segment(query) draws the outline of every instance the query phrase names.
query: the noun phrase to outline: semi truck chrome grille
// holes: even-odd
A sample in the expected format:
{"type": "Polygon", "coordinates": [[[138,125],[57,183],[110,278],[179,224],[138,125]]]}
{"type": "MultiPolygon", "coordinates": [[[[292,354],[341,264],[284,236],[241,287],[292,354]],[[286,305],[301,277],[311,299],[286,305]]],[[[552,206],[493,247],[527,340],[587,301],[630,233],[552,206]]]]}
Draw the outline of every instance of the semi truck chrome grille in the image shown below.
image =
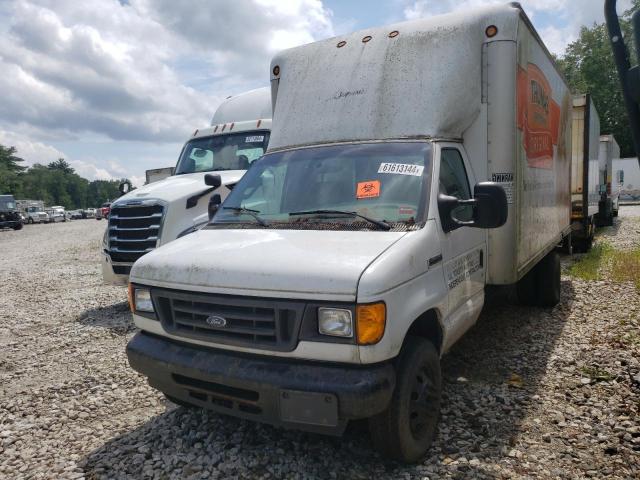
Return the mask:
{"type": "Polygon", "coordinates": [[[113,262],[134,262],[143,255],[156,248],[159,240],[164,213],[164,206],[157,204],[137,204],[135,205],[119,205],[112,208],[109,217],[109,254],[113,262]]]}
{"type": "Polygon", "coordinates": [[[173,335],[215,343],[281,351],[292,351],[296,345],[305,304],[301,302],[205,294],[191,293],[160,289],[152,289],[152,294],[163,328],[173,335]]]}

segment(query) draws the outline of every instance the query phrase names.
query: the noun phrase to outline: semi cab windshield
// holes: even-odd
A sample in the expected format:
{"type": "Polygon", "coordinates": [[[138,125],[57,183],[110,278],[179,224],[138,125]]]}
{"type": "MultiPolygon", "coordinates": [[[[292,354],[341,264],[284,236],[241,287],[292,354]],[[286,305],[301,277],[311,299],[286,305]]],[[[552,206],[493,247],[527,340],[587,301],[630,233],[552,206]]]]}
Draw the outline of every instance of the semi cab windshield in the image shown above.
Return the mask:
{"type": "Polygon", "coordinates": [[[253,131],[193,139],[186,144],[180,156],[176,169],[175,175],[190,173],[227,170],[245,170],[257,159],[262,156],[267,147],[269,132],[263,131],[253,131]]]}
{"type": "Polygon", "coordinates": [[[213,225],[247,223],[259,228],[294,223],[303,228],[302,223],[313,224],[313,228],[344,226],[357,222],[365,229],[384,229],[398,223],[414,225],[424,220],[431,169],[431,145],[426,142],[401,142],[347,144],[307,148],[269,154],[260,159],[234,188],[213,219],[213,225]]]}
{"type": "Polygon", "coordinates": [[[11,198],[0,198],[0,210],[5,211],[15,210],[16,209],[16,205],[15,201],[11,198]]]}

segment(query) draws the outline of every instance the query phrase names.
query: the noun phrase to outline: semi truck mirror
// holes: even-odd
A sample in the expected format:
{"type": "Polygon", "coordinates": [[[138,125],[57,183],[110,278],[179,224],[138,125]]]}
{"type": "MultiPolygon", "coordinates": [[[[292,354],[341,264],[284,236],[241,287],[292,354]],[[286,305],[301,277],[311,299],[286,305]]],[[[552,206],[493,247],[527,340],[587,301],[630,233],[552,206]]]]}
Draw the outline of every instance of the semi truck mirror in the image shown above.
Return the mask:
{"type": "Polygon", "coordinates": [[[220,187],[222,183],[220,175],[216,174],[206,174],[204,178],[205,184],[214,188],[214,189],[220,187]]]}
{"type": "Polygon", "coordinates": [[[131,190],[131,186],[129,182],[127,181],[126,181],[119,184],[119,193],[120,191],[121,195],[125,195],[127,193],[131,190]]]}
{"type": "Polygon", "coordinates": [[[209,221],[211,221],[213,217],[218,210],[222,202],[221,197],[219,194],[215,194],[211,196],[208,206],[208,213],[209,221]]]}
{"type": "Polygon", "coordinates": [[[497,228],[505,224],[508,216],[508,204],[506,194],[503,188],[499,185],[493,182],[482,182],[475,185],[474,190],[474,200],[475,202],[473,226],[479,228],[497,228]]]}

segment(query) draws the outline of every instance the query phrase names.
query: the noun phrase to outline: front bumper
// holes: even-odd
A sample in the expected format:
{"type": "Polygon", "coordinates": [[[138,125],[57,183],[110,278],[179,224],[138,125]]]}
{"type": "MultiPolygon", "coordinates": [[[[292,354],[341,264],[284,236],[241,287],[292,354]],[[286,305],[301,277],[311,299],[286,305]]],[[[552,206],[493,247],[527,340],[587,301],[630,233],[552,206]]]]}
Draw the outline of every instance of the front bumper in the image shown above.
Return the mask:
{"type": "Polygon", "coordinates": [[[4,221],[0,221],[0,228],[13,228],[22,223],[20,220],[8,220],[4,221]]]}
{"type": "Polygon", "coordinates": [[[244,354],[188,345],[141,332],[132,339],[126,347],[130,366],[147,377],[150,385],[166,394],[194,405],[234,416],[281,426],[328,434],[341,434],[349,419],[368,418],[387,409],[395,386],[395,370],[390,363],[362,366],[322,364],[279,358],[244,354]]]}
{"type": "MultiPolygon", "coordinates": [[[[110,256],[103,251],[102,256],[101,268],[102,268],[103,283],[107,285],[119,285],[124,286],[128,285],[129,278],[129,274],[121,274],[115,273],[114,269],[114,265],[111,260],[110,256]]],[[[131,264],[117,264],[120,266],[127,266],[130,271],[131,264]]]]}

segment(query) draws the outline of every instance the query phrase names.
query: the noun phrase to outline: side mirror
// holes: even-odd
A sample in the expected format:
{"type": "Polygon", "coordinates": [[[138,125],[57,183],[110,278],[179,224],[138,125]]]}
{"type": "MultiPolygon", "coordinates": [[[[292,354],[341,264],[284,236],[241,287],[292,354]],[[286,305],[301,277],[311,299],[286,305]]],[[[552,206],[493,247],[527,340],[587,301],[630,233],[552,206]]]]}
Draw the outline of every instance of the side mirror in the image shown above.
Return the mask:
{"type": "Polygon", "coordinates": [[[131,189],[131,184],[127,181],[123,181],[125,182],[120,183],[119,187],[119,191],[121,195],[124,195],[128,193],[131,189]]]}
{"type": "Polygon", "coordinates": [[[209,221],[211,221],[214,215],[215,215],[219,208],[222,202],[221,197],[219,194],[215,194],[213,195],[212,195],[209,201],[208,207],[208,211],[209,221]]]}
{"type": "Polygon", "coordinates": [[[508,206],[506,194],[503,188],[498,184],[491,182],[481,182],[474,187],[474,198],[466,200],[462,200],[455,197],[440,194],[438,197],[438,203],[443,229],[448,232],[460,227],[470,227],[487,229],[492,228],[498,228],[506,223],[508,212],[508,206]],[[457,219],[454,215],[456,209],[462,206],[471,206],[473,209],[472,219],[467,221],[457,219]]]}
{"type": "Polygon", "coordinates": [[[205,184],[214,188],[214,189],[220,187],[222,183],[220,175],[216,174],[206,174],[204,178],[205,184]]]}

